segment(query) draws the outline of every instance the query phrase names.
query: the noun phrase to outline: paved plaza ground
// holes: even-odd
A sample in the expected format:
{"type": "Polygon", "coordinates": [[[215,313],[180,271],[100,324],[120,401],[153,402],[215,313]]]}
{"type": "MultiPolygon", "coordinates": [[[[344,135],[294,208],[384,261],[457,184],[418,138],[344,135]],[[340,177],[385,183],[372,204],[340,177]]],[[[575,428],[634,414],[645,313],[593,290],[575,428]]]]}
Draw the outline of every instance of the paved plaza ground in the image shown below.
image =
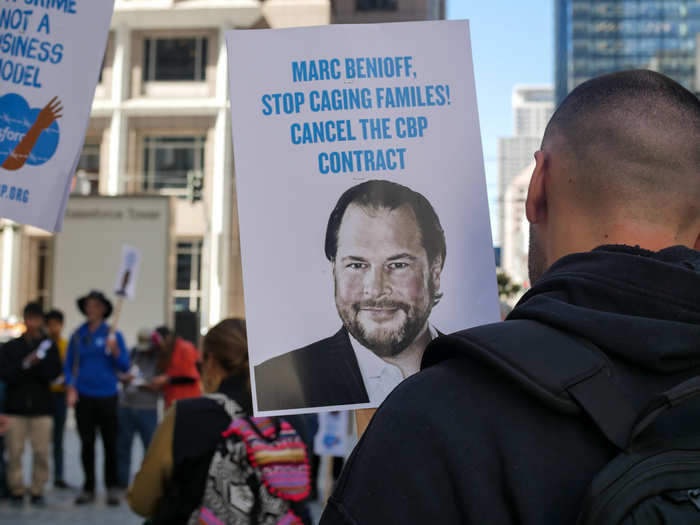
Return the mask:
{"type": "MultiPolygon", "coordinates": [[[[103,487],[102,456],[101,441],[96,448],[96,469],[98,492],[97,501],[94,505],[80,506],[74,505],[73,501],[79,492],[78,488],[82,480],[79,452],[80,448],[78,435],[73,426],[69,425],[66,429],[65,440],[65,480],[75,489],[69,490],[55,490],[50,482],[45,493],[46,503],[45,508],[34,508],[26,501],[23,508],[12,507],[7,500],[0,500],[0,525],[71,525],[84,524],[107,525],[138,525],[143,523],[144,519],[134,514],[124,502],[118,507],[108,507],[105,502],[106,495],[103,487]]],[[[143,454],[141,444],[136,440],[132,456],[132,473],[137,470],[143,454]]],[[[29,480],[30,455],[25,450],[25,480],[29,480]]],[[[321,508],[320,504],[314,504],[311,511],[316,517],[320,516],[321,508]]]]}

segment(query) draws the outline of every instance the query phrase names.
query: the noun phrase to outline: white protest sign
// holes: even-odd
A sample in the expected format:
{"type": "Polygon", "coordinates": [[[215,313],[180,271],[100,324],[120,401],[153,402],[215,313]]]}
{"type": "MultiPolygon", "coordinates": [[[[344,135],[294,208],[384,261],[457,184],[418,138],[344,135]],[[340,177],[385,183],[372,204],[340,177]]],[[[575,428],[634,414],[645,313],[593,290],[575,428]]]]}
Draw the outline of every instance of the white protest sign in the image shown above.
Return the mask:
{"type": "Polygon", "coordinates": [[[348,412],[328,412],[319,414],[319,427],[314,440],[314,453],[319,456],[324,455],[342,457],[347,455],[349,442],[348,437],[348,412]]]}
{"type": "Polygon", "coordinates": [[[120,266],[117,275],[114,292],[118,297],[124,297],[134,299],[136,283],[140,266],[142,255],[140,250],[134,247],[127,245],[123,245],[122,249],[120,266]]]}
{"type": "Polygon", "coordinates": [[[436,335],[499,320],[498,298],[467,21],[357,25],[227,32],[231,106],[243,272],[255,415],[283,414],[376,407],[402,379],[418,371],[425,346],[436,335]]]}
{"type": "Polygon", "coordinates": [[[21,1],[0,0],[0,216],[52,231],[60,231],[72,179],[80,154],[88,123],[91,106],[103,58],[113,6],[113,0],[25,0],[21,1]]]}
{"type": "Polygon", "coordinates": [[[50,339],[45,339],[47,340],[42,341],[36,351],[36,355],[39,360],[44,359],[48,351],[51,347],[53,343],[50,339]]]}

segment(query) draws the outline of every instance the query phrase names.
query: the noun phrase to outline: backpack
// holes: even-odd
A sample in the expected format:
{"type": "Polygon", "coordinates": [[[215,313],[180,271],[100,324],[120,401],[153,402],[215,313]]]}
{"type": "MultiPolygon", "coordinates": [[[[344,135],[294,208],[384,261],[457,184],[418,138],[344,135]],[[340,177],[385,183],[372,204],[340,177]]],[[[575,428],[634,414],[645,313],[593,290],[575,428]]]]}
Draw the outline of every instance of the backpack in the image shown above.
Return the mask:
{"type": "Polygon", "coordinates": [[[433,346],[424,356],[422,369],[457,354],[474,359],[494,367],[553,409],[570,414],[585,414],[605,436],[620,452],[593,479],[581,504],[577,525],[700,525],[700,376],[696,376],[653,398],[641,411],[626,400],[614,379],[612,364],[601,350],[588,341],[541,323],[529,320],[510,320],[505,322],[482,326],[441,338],[449,344],[433,346]]]}
{"type": "Polygon", "coordinates": [[[224,432],[210,463],[202,501],[189,518],[188,525],[302,525],[302,520],[294,510],[295,504],[308,497],[310,490],[310,469],[305,445],[293,427],[283,419],[266,417],[246,417],[241,407],[234,401],[221,393],[205,396],[215,401],[230,415],[232,421],[224,432]]]}

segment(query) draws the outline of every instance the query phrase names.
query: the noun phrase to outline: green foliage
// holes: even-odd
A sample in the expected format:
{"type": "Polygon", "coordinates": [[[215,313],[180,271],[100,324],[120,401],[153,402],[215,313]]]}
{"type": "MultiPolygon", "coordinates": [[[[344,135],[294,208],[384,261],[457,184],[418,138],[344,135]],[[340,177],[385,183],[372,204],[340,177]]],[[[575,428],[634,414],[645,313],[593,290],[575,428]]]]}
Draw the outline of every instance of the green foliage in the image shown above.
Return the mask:
{"type": "Polygon", "coordinates": [[[521,291],[522,287],[519,285],[512,282],[510,277],[503,271],[499,271],[497,274],[497,279],[499,298],[504,300],[512,297],[521,291]]]}

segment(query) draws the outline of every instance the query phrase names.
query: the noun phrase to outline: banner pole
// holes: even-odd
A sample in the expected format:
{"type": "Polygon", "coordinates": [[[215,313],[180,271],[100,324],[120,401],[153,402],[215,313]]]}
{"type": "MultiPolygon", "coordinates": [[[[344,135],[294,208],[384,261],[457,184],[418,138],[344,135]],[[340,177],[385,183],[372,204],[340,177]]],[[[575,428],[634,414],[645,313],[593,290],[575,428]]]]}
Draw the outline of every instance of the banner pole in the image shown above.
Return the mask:
{"type": "MultiPolygon", "coordinates": [[[[113,315],[113,321],[110,327],[109,331],[108,340],[114,339],[117,329],[117,327],[123,304],[124,296],[119,295],[116,300],[113,315]]],[[[109,349],[106,345],[105,350],[105,354],[107,355],[111,354],[109,349]]]]}
{"type": "Polygon", "coordinates": [[[323,480],[323,495],[322,495],[324,507],[332,493],[334,482],[333,472],[334,456],[326,455],[322,458],[324,459],[323,480]]]}
{"type": "Polygon", "coordinates": [[[113,316],[113,321],[110,328],[110,335],[116,333],[117,328],[122,308],[124,297],[119,295],[116,300],[115,305],[113,316]]]}

